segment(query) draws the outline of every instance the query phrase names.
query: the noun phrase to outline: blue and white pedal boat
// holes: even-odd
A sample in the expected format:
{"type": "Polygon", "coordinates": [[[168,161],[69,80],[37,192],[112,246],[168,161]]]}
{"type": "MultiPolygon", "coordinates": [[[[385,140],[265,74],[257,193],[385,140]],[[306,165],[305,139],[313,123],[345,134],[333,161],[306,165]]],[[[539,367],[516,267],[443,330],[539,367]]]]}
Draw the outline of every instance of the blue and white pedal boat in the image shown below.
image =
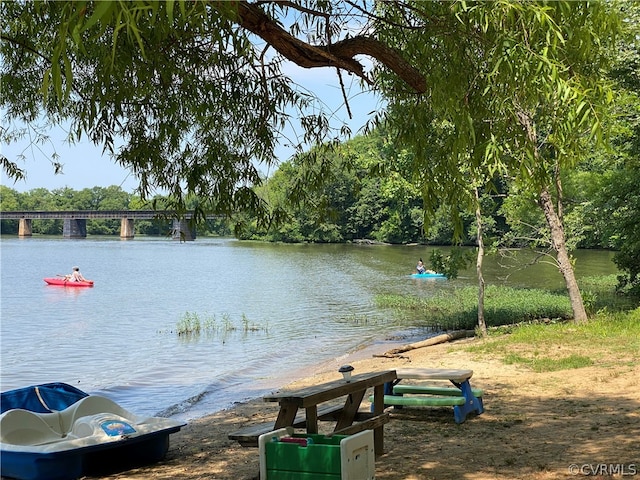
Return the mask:
{"type": "Polygon", "coordinates": [[[133,414],[106,397],[88,394],[72,386],[62,383],[50,383],[3,392],[1,400],[0,433],[0,456],[2,477],[24,480],[72,480],[86,475],[117,471],[159,461],[165,456],[169,446],[169,435],[178,431],[186,424],[177,420],[158,417],[144,417],[133,414]]]}

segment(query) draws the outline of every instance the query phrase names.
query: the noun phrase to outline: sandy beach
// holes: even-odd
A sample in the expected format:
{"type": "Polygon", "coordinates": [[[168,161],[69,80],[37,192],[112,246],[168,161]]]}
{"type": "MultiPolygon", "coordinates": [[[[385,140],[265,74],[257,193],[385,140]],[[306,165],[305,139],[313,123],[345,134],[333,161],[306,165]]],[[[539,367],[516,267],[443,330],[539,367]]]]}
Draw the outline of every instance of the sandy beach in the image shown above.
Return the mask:
{"type": "MultiPolygon", "coordinates": [[[[598,479],[640,477],[640,369],[636,361],[615,357],[607,358],[607,352],[599,352],[596,366],[552,372],[536,373],[521,365],[507,365],[498,355],[470,353],[468,347],[483,341],[472,338],[409,351],[396,358],[368,357],[349,362],[359,372],[415,367],[473,369],[472,386],[484,389],[485,414],[469,417],[463,424],[455,424],[450,407],[391,410],[391,420],[384,428],[385,452],[376,459],[376,479],[383,480],[490,480],[539,480],[589,477],[598,479]]],[[[165,460],[153,465],[107,476],[91,478],[143,480],[149,479],[184,480],[224,479],[235,480],[258,479],[259,457],[257,448],[244,448],[226,437],[231,432],[251,424],[276,419],[277,406],[257,399],[191,422],[179,432],[171,436],[171,445],[165,460]]],[[[336,379],[339,374],[334,370],[326,370],[283,387],[294,388],[336,379]]],[[[561,348],[558,352],[543,352],[547,355],[565,355],[571,353],[561,348]]]]}

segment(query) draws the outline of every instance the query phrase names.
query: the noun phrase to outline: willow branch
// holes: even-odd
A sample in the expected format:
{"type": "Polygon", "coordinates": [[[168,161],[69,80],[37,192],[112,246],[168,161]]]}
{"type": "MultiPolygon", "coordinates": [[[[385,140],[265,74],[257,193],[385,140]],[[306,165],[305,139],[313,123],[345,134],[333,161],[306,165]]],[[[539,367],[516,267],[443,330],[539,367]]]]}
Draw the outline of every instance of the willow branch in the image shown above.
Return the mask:
{"type": "Polygon", "coordinates": [[[399,52],[370,37],[360,36],[345,39],[327,46],[311,45],[291,35],[266,14],[258,5],[240,1],[237,5],[237,21],[240,26],[261,38],[287,59],[304,68],[333,67],[342,69],[356,75],[371,85],[374,81],[365,74],[363,65],[354,58],[357,55],[366,55],[374,58],[387,67],[419,94],[426,91],[426,81],[423,75],[403,58],[399,52]]]}

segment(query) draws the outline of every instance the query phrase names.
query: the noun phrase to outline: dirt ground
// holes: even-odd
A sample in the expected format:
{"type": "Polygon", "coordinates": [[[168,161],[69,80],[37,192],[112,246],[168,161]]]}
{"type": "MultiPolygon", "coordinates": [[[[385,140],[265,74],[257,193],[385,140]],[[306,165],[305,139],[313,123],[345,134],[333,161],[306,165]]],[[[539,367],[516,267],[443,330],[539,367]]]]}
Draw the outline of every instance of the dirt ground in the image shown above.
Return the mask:
{"type": "MultiPolygon", "coordinates": [[[[404,367],[473,369],[472,387],[483,388],[485,412],[478,416],[470,416],[463,424],[455,424],[451,407],[390,409],[392,420],[384,426],[385,452],[376,459],[376,480],[523,479],[534,480],[577,478],[640,478],[640,368],[637,362],[616,358],[607,359],[605,353],[598,357],[598,366],[556,372],[536,373],[522,366],[505,364],[497,357],[468,353],[465,347],[481,340],[469,339],[409,351],[400,358],[365,358],[351,363],[358,373],[404,367]]],[[[257,448],[244,448],[226,438],[229,433],[250,424],[276,419],[277,406],[258,399],[192,422],[171,437],[171,445],[165,460],[157,464],[100,478],[112,480],[164,479],[168,480],[209,479],[250,480],[258,478],[259,460],[257,448]]],[[[335,379],[338,373],[330,370],[298,381],[284,388],[299,387],[335,379]]]]}

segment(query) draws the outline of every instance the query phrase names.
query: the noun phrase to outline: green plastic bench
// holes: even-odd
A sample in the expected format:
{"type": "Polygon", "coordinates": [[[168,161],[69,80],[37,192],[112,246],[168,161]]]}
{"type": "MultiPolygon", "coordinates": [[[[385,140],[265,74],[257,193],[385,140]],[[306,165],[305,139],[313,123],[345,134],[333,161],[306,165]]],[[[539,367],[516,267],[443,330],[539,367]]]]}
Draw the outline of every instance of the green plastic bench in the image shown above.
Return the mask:
{"type": "MultiPolygon", "coordinates": [[[[449,387],[442,387],[430,385],[410,385],[398,384],[393,387],[393,395],[412,394],[424,394],[450,396],[462,396],[462,392],[459,388],[449,387]]],[[[483,396],[483,389],[471,388],[471,391],[474,397],[479,398],[483,396]]]]}
{"type": "MultiPolygon", "coordinates": [[[[384,395],[384,401],[385,405],[398,406],[430,406],[434,407],[443,406],[449,406],[464,405],[466,401],[464,397],[460,396],[416,396],[408,397],[396,395],[384,395]]],[[[373,402],[373,396],[371,396],[369,401],[373,402]]]]}
{"type": "MultiPolygon", "coordinates": [[[[454,419],[456,423],[463,423],[469,413],[474,412],[478,415],[484,413],[483,400],[483,390],[476,388],[471,388],[468,378],[459,383],[451,380],[455,387],[442,387],[434,385],[407,385],[397,383],[402,380],[399,376],[397,381],[385,384],[384,406],[392,406],[400,409],[406,406],[430,407],[453,406],[454,419]]],[[[427,377],[441,379],[440,372],[435,370],[427,371],[425,375],[420,375],[420,371],[412,370],[407,376],[414,378],[427,377]]],[[[447,370],[449,376],[454,375],[457,371],[447,370]]],[[[463,371],[464,375],[471,376],[471,371],[463,371]]],[[[373,399],[371,400],[373,409],[373,399]]]]}

